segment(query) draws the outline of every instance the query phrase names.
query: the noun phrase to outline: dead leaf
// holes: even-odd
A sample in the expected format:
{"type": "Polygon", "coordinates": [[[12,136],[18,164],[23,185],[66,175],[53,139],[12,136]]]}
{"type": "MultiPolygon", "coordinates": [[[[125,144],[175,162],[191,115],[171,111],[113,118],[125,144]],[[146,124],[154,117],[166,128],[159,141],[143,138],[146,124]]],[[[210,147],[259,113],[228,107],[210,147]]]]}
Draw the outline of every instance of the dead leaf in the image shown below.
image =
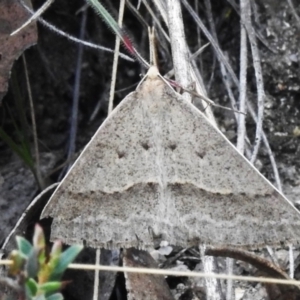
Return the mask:
{"type": "MultiPolygon", "coordinates": [[[[36,24],[34,23],[28,26],[14,36],[10,36],[10,34],[24,23],[30,16],[30,15],[18,0],[0,0],[0,7],[1,14],[0,19],[0,61],[0,104],[8,89],[8,81],[10,77],[12,67],[15,60],[28,48],[37,43],[37,33],[36,24]]],[[[30,0],[26,0],[25,3],[31,7],[30,0]]]]}

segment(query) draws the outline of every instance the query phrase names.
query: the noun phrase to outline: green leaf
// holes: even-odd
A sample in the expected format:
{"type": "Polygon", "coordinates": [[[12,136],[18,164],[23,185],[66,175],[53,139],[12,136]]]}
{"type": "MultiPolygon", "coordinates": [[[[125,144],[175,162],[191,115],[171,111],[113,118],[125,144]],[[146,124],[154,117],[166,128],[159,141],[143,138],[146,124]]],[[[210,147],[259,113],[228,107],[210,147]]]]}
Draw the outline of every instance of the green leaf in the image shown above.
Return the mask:
{"type": "Polygon", "coordinates": [[[30,299],[31,300],[46,300],[46,299],[45,295],[41,294],[42,295],[39,295],[30,299]]]}
{"type": "Polygon", "coordinates": [[[26,239],[20,236],[17,236],[16,239],[17,244],[18,248],[18,249],[21,253],[23,255],[26,257],[29,255],[33,247],[26,239]]]}
{"type": "Polygon", "coordinates": [[[61,277],[63,273],[67,268],[70,263],[73,262],[73,261],[83,248],[83,246],[81,245],[72,245],[72,246],[62,253],[57,264],[54,269],[50,277],[50,280],[59,280],[61,277]]]}
{"type": "Polygon", "coordinates": [[[46,262],[46,255],[45,251],[46,245],[45,238],[44,234],[43,229],[39,224],[36,224],[35,226],[33,238],[33,245],[35,248],[40,250],[38,258],[39,264],[42,265],[46,262]]]}
{"type": "Polygon", "coordinates": [[[26,273],[27,271],[27,276],[31,278],[35,278],[36,277],[39,270],[39,263],[38,261],[39,249],[33,248],[32,249],[28,257],[25,267],[26,273]]]}
{"type": "Polygon", "coordinates": [[[45,248],[46,244],[45,243],[45,239],[43,229],[39,224],[36,224],[35,226],[33,240],[33,246],[36,248],[42,249],[45,248]]]}
{"type": "Polygon", "coordinates": [[[88,2],[103,19],[106,23],[114,32],[122,41],[123,39],[122,30],[118,24],[106,9],[102,4],[97,1],[99,0],[88,0],[88,2]]]}
{"type": "Polygon", "coordinates": [[[8,271],[10,275],[14,275],[14,276],[19,274],[23,269],[23,268],[25,261],[24,255],[21,254],[20,251],[16,250],[14,250],[10,253],[9,257],[10,261],[11,259],[13,263],[10,266],[9,264],[9,269],[8,271]]]}
{"type": "Polygon", "coordinates": [[[54,294],[50,296],[49,296],[45,299],[50,300],[63,300],[64,299],[61,293],[57,293],[55,294],[54,294]]]}
{"type": "Polygon", "coordinates": [[[26,282],[25,284],[26,290],[26,295],[30,297],[29,298],[36,295],[38,288],[38,286],[36,282],[33,278],[29,278],[26,282]]]}
{"type": "Polygon", "coordinates": [[[39,285],[39,290],[45,292],[47,294],[59,291],[65,284],[65,283],[58,281],[51,281],[53,282],[49,282],[39,285]]]}
{"type": "Polygon", "coordinates": [[[62,249],[62,245],[61,241],[58,240],[54,242],[51,250],[50,257],[58,257],[61,253],[62,249]]]}
{"type": "MultiPolygon", "coordinates": [[[[60,260],[62,251],[62,245],[61,241],[55,241],[52,247],[51,252],[49,256],[49,260],[47,264],[48,268],[48,272],[47,275],[48,277],[52,275],[53,271],[54,270],[55,270],[60,260]]],[[[51,277],[52,280],[56,280],[60,278],[59,276],[54,277],[51,277]]],[[[44,276],[44,274],[42,273],[40,274],[44,276]]]]}
{"type": "Polygon", "coordinates": [[[17,154],[32,171],[34,171],[34,162],[33,162],[31,154],[29,153],[27,148],[23,145],[19,145],[13,141],[11,137],[0,127],[0,138],[17,154]]]}

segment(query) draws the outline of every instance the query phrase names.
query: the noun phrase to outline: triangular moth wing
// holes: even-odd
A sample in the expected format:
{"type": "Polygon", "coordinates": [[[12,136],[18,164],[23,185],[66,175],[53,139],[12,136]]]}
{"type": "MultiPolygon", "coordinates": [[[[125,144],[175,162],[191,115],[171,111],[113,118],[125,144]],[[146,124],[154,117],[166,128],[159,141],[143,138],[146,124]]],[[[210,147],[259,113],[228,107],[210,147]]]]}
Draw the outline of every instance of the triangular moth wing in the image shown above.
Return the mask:
{"type": "Polygon", "coordinates": [[[289,201],[272,186],[231,144],[221,132],[214,127],[198,109],[184,100],[159,78],[150,76],[135,92],[128,95],[101,126],[60,185],[43,211],[42,217],[51,216],[53,219],[51,239],[58,238],[69,244],[86,241],[87,245],[94,247],[127,247],[139,245],[147,247],[152,245],[152,238],[149,233],[149,228],[162,235],[172,244],[187,246],[203,243],[218,246],[248,246],[253,247],[298,241],[300,236],[300,214],[289,201]]]}

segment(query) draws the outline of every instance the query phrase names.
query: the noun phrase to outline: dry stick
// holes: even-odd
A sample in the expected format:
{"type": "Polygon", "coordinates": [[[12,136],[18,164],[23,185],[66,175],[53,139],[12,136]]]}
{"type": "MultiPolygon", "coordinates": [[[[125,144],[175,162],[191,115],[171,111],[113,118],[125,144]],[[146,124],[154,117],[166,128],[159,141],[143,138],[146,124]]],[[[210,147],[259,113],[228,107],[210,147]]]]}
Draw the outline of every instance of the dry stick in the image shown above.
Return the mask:
{"type": "MultiPolygon", "coordinates": [[[[114,52],[114,56],[112,72],[112,77],[110,89],[109,102],[108,111],[108,115],[112,112],[113,108],[113,103],[115,91],[116,79],[117,73],[118,61],[120,46],[120,39],[118,35],[116,35],[115,48],[114,52]]],[[[95,270],[94,279],[94,285],[93,300],[97,300],[99,296],[99,270],[95,270]]],[[[121,0],[119,10],[118,25],[122,28],[123,17],[124,15],[125,0],[121,0]]],[[[100,263],[101,249],[97,247],[96,252],[96,265],[99,265],[100,263]]]]}
{"type": "MultiPolygon", "coordinates": [[[[112,72],[112,76],[110,92],[109,101],[108,111],[108,115],[112,112],[113,108],[113,103],[115,90],[116,78],[118,62],[118,56],[120,49],[120,39],[117,34],[116,36],[115,47],[113,65],[112,72]]],[[[122,29],[123,16],[124,14],[125,0],[121,0],[119,10],[118,24],[122,29]]]]}
{"type": "MultiPolygon", "coordinates": [[[[300,281],[296,280],[281,279],[249,276],[242,276],[222,274],[207,273],[190,271],[179,271],[158,269],[146,268],[125,267],[107,266],[101,265],[77,264],[72,263],[68,267],[69,269],[84,270],[94,271],[96,268],[100,271],[119,272],[126,272],[144,274],[150,274],[166,276],[190,277],[205,278],[212,278],[228,280],[229,279],[247,282],[252,282],[269,283],[285,285],[300,286],[300,281]]],[[[10,260],[0,260],[0,265],[10,265],[14,262],[10,260]]]]}
{"type": "MultiPolygon", "coordinates": [[[[184,5],[196,22],[204,32],[206,36],[213,46],[216,52],[218,58],[226,67],[231,76],[233,81],[238,88],[239,84],[238,79],[233,71],[233,70],[225,58],[224,54],[222,52],[200,19],[191,8],[186,0],[181,0],[184,5]]],[[[273,154],[266,136],[263,130],[262,133],[262,138],[269,156],[271,164],[273,169],[274,177],[278,190],[281,191],[282,189],[280,180],[277,166],[273,154]]],[[[254,109],[248,100],[247,104],[247,108],[249,111],[252,118],[256,123],[257,121],[257,117],[254,109]]]]}
{"type": "MultiPolygon", "coordinates": [[[[208,43],[206,44],[200,48],[190,56],[190,61],[195,60],[197,57],[199,55],[204,51],[206,47],[210,45],[210,43],[208,43]]],[[[166,79],[169,79],[174,76],[174,69],[172,69],[169,71],[164,75],[162,76],[166,79]]],[[[209,102],[213,102],[211,99],[209,102]]]]}
{"type": "Polygon", "coordinates": [[[188,11],[193,18],[197,25],[198,25],[205,35],[214,48],[215,51],[218,58],[226,67],[231,76],[233,76],[235,74],[231,66],[224,55],[213,36],[212,36],[199,17],[193,10],[192,8],[187,1],[188,0],[181,0],[182,3],[188,11]]]}
{"type": "MultiPolygon", "coordinates": [[[[239,110],[246,113],[246,102],[247,94],[246,96],[247,86],[247,57],[248,53],[247,48],[247,35],[246,30],[244,26],[244,19],[247,17],[244,15],[248,12],[245,8],[245,1],[240,1],[241,13],[241,26],[240,49],[240,77],[239,84],[240,82],[239,89],[239,110]]],[[[245,115],[241,114],[238,116],[237,131],[237,149],[244,155],[245,144],[246,128],[245,115]]]]}
{"type": "Polygon", "coordinates": [[[126,0],[126,5],[131,11],[135,16],[140,23],[146,28],[148,28],[148,24],[143,17],[139,12],[134,6],[134,5],[131,4],[130,0],[126,0]]]}
{"type": "MultiPolygon", "coordinates": [[[[195,61],[191,59],[190,64],[189,63],[192,79],[192,80],[196,82],[196,86],[195,88],[197,93],[197,97],[199,97],[199,95],[205,95],[207,94],[205,88],[202,78],[195,61]]],[[[168,26],[169,22],[167,18],[167,9],[166,2],[162,2],[161,0],[152,0],[157,7],[166,25],[168,26]]],[[[209,105],[205,111],[205,113],[208,118],[215,127],[217,127],[217,125],[213,114],[209,105]]],[[[188,53],[188,57],[192,56],[190,51],[186,46],[188,53]]],[[[186,43],[185,40],[184,43],[186,43]]]]}
{"type": "MultiPolygon", "coordinates": [[[[120,43],[121,41],[118,35],[116,35],[115,48],[114,52],[114,56],[112,72],[112,77],[110,89],[109,102],[108,111],[108,115],[112,112],[113,108],[113,103],[115,91],[116,79],[117,74],[118,60],[120,49],[120,43]]],[[[97,300],[99,296],[99,270],[95,270],[94,279],[94,287],[93,300],[97,300]]],[[[124,15],[125,0],[121,0],[119,10],[118,25],[122,28],[123,17],[124,15]]],[[[96,265],[99,265],[100,263],[101,249],[97,247],[96,252],[96,265]]]]}
{"type": "MultiPolygon", "coordinates": [[[[194,82],[196,82],[196,91],[199,96],[204,100],[205,95],[207,95],[207,92],[204,84],[203,79],[200,73],[195,60],[192,60],[191,63],[192,79],[193,77],[194,82]]],[[[205,113],[207,117],[214,126],[217,127],[217,124],[213,113],[210,106],[209,106],[205,109],[205,113]]],[[[214,107],[215,106],[219,106],[218,105],[213,102],[214,107]]],[[[189,54],[191,55],[191,53],[189,50],[189,54]]]]}
{"type": "MultiPolygon", "coordinates": [[[[205,0],[206,9],[208,20],[212,34],[217,44],[219,44],[218,42],[217,35],[214,22],[213,20],[212,9],[210,0],[205,0]]],[[[227,73],[224,64],[220,63],[222,75],[222,78],[228,93],[231,103],[232,104],[236,102],[229,83],[227,77],[227,73]]],[[[226,290],[226,300],[231,300],[232,296],[233,283],[232,279],[227,281],[226,290]]],[[[233,274],[233,270],[234,260],[231,258],[226,258],[226,271],[228,275],[232,275],[233,274]]],[[[235,114],[235,118],[239,118],[237,114],[235,114]]],[[[236,106],[232,105],[233,109],[236,106]]]]}
{"type": "Polygon", "coordinates": [[[260,145],[262,137],[262,131],[264,108],[264,104],[265,96],[261,65],[259,52],[256,38],[255,33],[253,27],[251,23],[251,8],[249,0],[242,0],[245,4],[243,7],[245,10],[244,14],[245,18],[243,19],[247,32],[251,48],[253,60],[253,64],[255,72],[257,91],[257,119],[255,139],[253,152],[250,160],[253,164],[256,159],[260,145]]]}
{"type": "MultiPolygon", "coordinates": [[[[22,214],[18,220],[14,227],[10,232],[9,234],[5,239],[2,245],[1,249],[5,249],[9,241],[15,233],[16,231],[19,227],[25,217],[31,209],[31,208],[35,206],[38,201],[48,192],[52,189],[56,188],[57,187],[59,183],[54,183],[46,188],[36,196],[22,214]]],[[[0,252],[0,259],[2,257],[0,252]]]]}
{"type": "Polygon", "coordinates": [[[162,27],[160,23],[155,14],[151,8],[148,4],[146,0],[142,0],[143,3],[148,11],[152,17],[154,21],[155,25],[156,23],[158,27],[161,31],[167,41],[170,42],[170,38],[169,37],[162,27]]]}
{"type": "MultiPolygon", "coordinates": [[[[231,258],[227,257],[226,258],[226,270],[228,275],[232,275],[233,273],[233,268],[235,260],[231,258]]],[[[232,300],[233,280],[229,280],[227,281],[226,290],[226,300],[232,300]]]]}
{"type": "Polygon", "coordinates": [[[167,9],[165,0],[152,0],[153,2],[156,6],[161,15],[161,16],[163,19],[167,27],[168,25],[168,20],[167,13],[167,9]]]}
{"type": "MultiPolygon", "coordinates": [[[[230,293],[229,292],[227,293],[227,297],[229,297],[229,295],[230,293]]],[[[221,70],[225,68],[222,68],[222,64],[221,64],[221,70]]],[[[228,89],[229,91],[231,91],[231,89],[228,89]]],[[[230,98],[234,99],[233,97],[230,97],[230,98]]],[[[275,172],[277,171],[277,168],[275,168],[276,170],[275,172]]],[[[223,78],[226,78],[223,76],[223,78]]],[[[242,124],[239,122],[239,124],[242,124]]],[[[244,138],[243,138],[244,141],[244,138]]],[[[228,287],[228,284],[227,287],[228,287]]],[[[230,288],[230,286],[229,287],[230,288]]],[[[235,101],[235,100],[234,101],[235,101]]],[[[239,116],[240,117],[240,116],[239,116]]],[[[272,156],[271,156],[272,157],[272,156]]],[[[279,177],[278,178],[279,178],[279,177]]],[[[228,290],[227,291],[228,291],[228,290]]]]}
{"type": "MultiPolygon", "coordinates": [[[[237,113],[240,113],[237,109],[236,101],[233,94],[228,78],[228,75],[224,65],[221,61],[220,63],[220,67],[221,69],[223,84],[224,82],[233,110],[235,113],[236,111],[235,116],[238,121],[238,115],[237,113]]],[[[213,19],[212,10],[210,0],[206,0],[205,2],[207,14],[208,19],[213,38],[216,44],[219,48],[221,50],[220,46],[219,45],[217,34],[215,27],[215,25],[213,19]]]]}
{"type": "MultiPolygon", "coordinates": [[[[112,53],[115,52],[111,49],[101,46],[85,41],[83,41],[65,32],[60,30],[40,17],[37,20],[43,25],[59,35],[60,35],[66,38],[71,41],[76,42],[74,43],[79,43],[85,46],[99,50],[108,52],[112,53]]],[[[119,53],[120,57],[128,61],[134,62],[135,60],[130,57],[129,56],[122,53],[119,53]]],[[[34,14],[34,11],[26,5],[23,1],[24,0],[19,0],[22,5],[29,13],[34,14]]]]}
{"type": "MultiPolygon", "coordinates": [[[[187,48],[182,17],[180,4],[180,0],[167,0],[167,11],[169,31],[171,44],[172,55],[176,81],[182,86],[186,87],[191,85],[192,82],[190,74],[190,70],[188,62],[188,57],[189,59],[187,48]]],[[[183,98],[189,102],[191,102],[191,95],[188,93],[184,93],[183,98]]]]}
{"type": "MultiPolygon", "coordinates": [[[[93,296],[93,300],[98,300],[99,294],[99,269],[95,269],[94,276],[94,287],[93,296]]],[[[96,251],[96,257],[95,266],[99,266],[100,264],[101,249],[99,248],[97,248],[96,251]]]]}
{"type": "Polygon", "coordinates": [[[266,248],[269,255],[274,265],[278,266],[279,268],[280,266],[280,265],[276,256],[276,255],[273,250],[272,247],[271,247],[267,245],[266,248]]]}
{"type": "MultiPolygon", "coordinates": [[[[189,93],[194,96],[199,98],[205,101],[208,105],[221,108],[225,110],[232,111],[239,114],[243,114],[245,115],[247,114],[236,109],[226,107],[215,103],[214,101],[203,95],[195,92],[191,90],[184,88],[180,86],[180,89],[189,93]]],[[[233,95],[232,96],[233,98],[233,95]]]]}
{"type": "MultiPolygon", "coordinates": [[[[116,35],[115,48],[114,52],[114,56],[112,72],[112,78],[111,82],[109,100],[108,111],[108,115],[112,112],[113,108],[113,103],[115,91],[116,79],[117,74],[118,60],[120,48],[120,43],[121,41],[118,35],[116,35]]],[[[99,296],[99,270],[95,270],[94,279],[94,285],[93,300],[97,300],[99,296]]],[[[122,28],[123,17],[124,15],[125,0],[121,0],[119,10],[118,25],[122,28]]],[[[99,265],[100,263],[101,249],[97,247],[96,252],[96,265],[99,265]]]]}
{"type": "MultiPolygon", "coordinates": [[[[211,73],[210,77],[206,85],[207,86],[207,90],[210,91],[213,84],[213,82],[215,78],[215,73],[217,62],[217,61],[215,54],[212,58],[212,62],[210,70],[211,68],[211,73]]],[[[198,26],[197,27],[198,29],[198,26]]]]}
{"type": "Polygon", "coordinates": [[[25,73],[26,83],[28,94],[30,108],[31,118],[33,130],[33,135],[35,154],[35,159],[36,159],[34,176],[35,176],[40,189],[43,190],[45,187],[44,181],[41,174],[40,162],[39,149],[38,144],[37,129],[33,101],[31,87],[29,79],[28,70],[25,56],[23,53],[22,57],[25,73]]]}
{"type": "MultiPolygon", "coordinates": [[[[277,278],[290,279],[287,273],[283,271],[279,264],[274,264],[269,260],[265,258],[258,256],[255,254],[245,250],[237,248],[231,247],[215,247],[206,249],[206,254],[209,255],[234,258],[250,264],[258,269],[258,270],[263,272],[269,276],[277,278]]],[[[299,294],[300,286],[296,286],[297,294],[299,294]]],[[[283,292],[284,287],[278,287],[283,292]]],[[[271,252],[273,252],[271,248],[271,252]]]]}
{"type": "Polygon", "coordinates": [[[55,0],[47,0],[30,18],[17,29],[12,33],[11,32],[11,36],[15,35],[16,34],[26,27],[42,15],[54,1],[55,0]]]}
{"type": "Polygon", "coordinates": [[[296,19],[298,28],[300,29],[300,19],[297,13],[293,4],[292,0],[287,0],[290,7],[295,18],[296,19]]]}
{"type": "MultiPolygon", "coordinates": [[[[222,76],[222,80],[224,84],[228,94],[231,103],[232,109],[235,113],[235,117],[237,121],[239,117],[237,113],[242,113],[236,109],[238,108],[237,107],[235,98],[233,94],[230,82],[229,83],[228,73],[223,63],[221,62],[220,61],[220,65],[222,76]]],[[[212,10],[211,6],[210,1],[206,0],[205,3],[209,22],[212,33],[212,35],[216,44],[219,48],[220,49],[217,35],[214,22],[213,21],[212,10]]],[[[244,115],[245,113],[246,112],[242,112],[244,115]]],[[[227,110],[229,110],[228,107],[227,110]]]]}
{"type": "MultiPolygon", "coordinates": [[[[203,23],[198,16],[193,10],[186,0],[182,0],[182,2],[190,14],[194,19],[196,23],[204,33],[205,34],[207,38],[213,46],[215,50],[218,60],[223,63],[226,67],[231,76],[234,76],[235,74],[231,66],[224,55],[215,39],[213,37],[209,32],[203,23]]],[[[231,99],[232,104],[236,100],[231,99]]],[[[231,106],[236,107],[236,104],[231,106]]],[[[227,77],[224,74],[223,77],[227,77]]],[[[233,93],[229,93],[229,95],[231,94],[233,93]]]]}
{"type": "MultiPolygon", "coordinates": [[[[168,25],[171,43],[172,55],[175,74],[176,81],[180,83],[183,86],[190,86],[191,82],[192,82],[190,74],[191,67],[188,63],[188,59],[189,57],[186,42],[182,17],[181,8],[179,0],[166,0],[167,5],[168,25]]],[[[218,290],[218,285],[216,279],[205,279],[206,285],[207,299],[220,299],[220,294],[218,290]]],[[[203,254],[202,260],[205,271],[214,271],[213,262],[214,258],[208,257],[203,254]]],[[[187,93],[183,94],[183,96],[187,101],[191,102],[191,95],[187,93]]],[[[205,245],[199,245],[200,251],[204,249],[205,245]]]]}
{"type": "MultiPolygon", "coordinates": [[[[67,158],[68,161],[73,157],[75,152],[77,132],[78,126],[78,109],[80,93],[80,86],[82,66],[83,49],[83,45],[79,43],[78,48],[78,52],[76,65],[75,78],[73,96],[71,116],[70,125],[70,135],[68,151],[67,158]]],[[[85,34],[87,17],[87,11],[86,9],[82,12],[82,16],[81,23],[79,37],[82,40],[85,34]]],[[[68,164],[67,169],[71,166],[68,164]]]]}
{"type": "MultiPolygon", "coordinates": [[[[221,300],[221,292],[219,289],[217,278],[212,278],[206,277],[205,279],[206,295],[206,299],[209,300],[221,300]]],[[[200,243],[199,247],[200,255],[200,259],[202,260],[204,273],[215,273],[215,258],[211,256],[205,255],[206,245],[201,245],[200,243]]]]}
{"type": "MultiPolygon", "coordinates": [[[[267,41],[263,36],[260,31],[256,31],[255,33],[257,37],[260,41],[270,52],[274,53],[278,53],[278,51],[274,50],[275,49],[271,47],[267,41]]],[[[227,0],[227,1],[233,8],[240,17],[240,12],[237,4],[232,0],[227,0]]],[[[258,21],[258,14],[256,9],[255,8],[256,5],[254,1],[251,2],[252,6],[254,6],[253,11],[254,18],[256,23],[260,23],[258,21]]]]}
{"type": "Polygon", "coordinates": [[[209,43],[207,43],[201,47],[195,52],[190,56],[190,60],[195,60],[199,55],[203,53],[206,48],[211,44],[209,43]]]}
{"type": "MultiPolygon", "coordinates": [[[[274,156],[267,138],[267,137],[263,130],[262,133],[262,138],[268,154],[273,169],[273,173],[277,188],[281,193],[282,191],[282,187],[280,178],[276,162],[274,156]]],[[[248,100],[247,104],[247,108],[251,115],[252,119],[256,121],[257,117],[255,112],[253,108],[251,103],[248,100]]]]}
{"type": "Polygon", "coordinates": [[[236,259],[250,264],[255,267],[259,270],[271,276],[278,278],[290,279],[288,275],[282,270],[280,266],[275,265],[274,263],[267,259],[259,256],[251,252],[247,251],[243,249],[231,247],[208,247],[205,254],[220,257],[228,257],[236,259]]]}
{"type": "Polygon", "coordinates": [[[289,274],[290,278],[292,278],[293,280],[294,276],[294,260],[293,249],[293,245],[291,244],[287,245],[289,246],[289,274]]]}
{"type": "Polygon", "coordinates": [[[137,6],[137,10],[139,10],[141,5],[141,0],[139,0],[137,6]]]}
{"type": "MultiPolygon", "coordinates": [[[[196,29],[197,33],[197,46],[199,50],[201,47],[201,32],[199,27],[197,25],[196,29]]],[[[199,2],[198,0],[194,0],[195,11],[199,14],[199,2]]],[[[199,65],[200,73],[203,74],[203,63],[201,58],[199,61],[199,65]]]]}

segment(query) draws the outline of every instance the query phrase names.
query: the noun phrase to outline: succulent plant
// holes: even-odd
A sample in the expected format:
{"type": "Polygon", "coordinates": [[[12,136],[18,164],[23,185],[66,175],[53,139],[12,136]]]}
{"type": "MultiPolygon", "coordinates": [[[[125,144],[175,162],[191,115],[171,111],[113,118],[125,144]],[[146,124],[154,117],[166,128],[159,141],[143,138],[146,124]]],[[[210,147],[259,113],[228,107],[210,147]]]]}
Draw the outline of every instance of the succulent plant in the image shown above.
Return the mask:
{"type": "MultiPolygon", "coordinates": [[[[9,267],[8,274],[14,278],[14,285],[10,284],[18,294],[19,300],[62,300],[64,296],[60,293],[61,289],[70,281],[61,281],[62,275],[69,265],[76,257],[84,246],[77,245],[73,245],[63,252],[62,251],[62,243],[59,241],[55,241],[50,252],[46,252],[46,245],[44,233],[42,228],[40,225],[36,225],[34,231],[33,242],[32,244],[24,238],[19,236],[16,237],[17,245],[17,250],[13,250],[8,258],[12,260],[12,263],[9,267]]],[[[10,299],[9,296],[5,299],[10,299]]]]}

